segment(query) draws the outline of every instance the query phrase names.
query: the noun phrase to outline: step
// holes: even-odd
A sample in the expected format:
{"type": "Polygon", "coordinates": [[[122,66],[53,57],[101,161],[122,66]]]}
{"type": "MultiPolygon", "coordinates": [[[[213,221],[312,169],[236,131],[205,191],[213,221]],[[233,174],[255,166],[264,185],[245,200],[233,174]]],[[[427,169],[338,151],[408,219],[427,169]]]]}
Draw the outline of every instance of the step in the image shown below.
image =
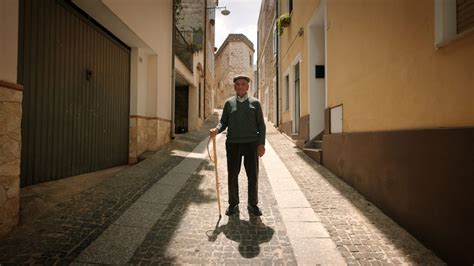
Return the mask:
{"type": "Polygon", "coordinates": [[[303,151],[310,157],[315,161],[320,164],[322,163],[322,156],[323,154],[322,149],[312,148],[304,148],[303,151]]]}
{"type": "Polygon", "coordinates": [[[323,141],[321,140],[315,140],[307,142],[304,146],[305,148],[322,149],[322,147],[323,141]]]}

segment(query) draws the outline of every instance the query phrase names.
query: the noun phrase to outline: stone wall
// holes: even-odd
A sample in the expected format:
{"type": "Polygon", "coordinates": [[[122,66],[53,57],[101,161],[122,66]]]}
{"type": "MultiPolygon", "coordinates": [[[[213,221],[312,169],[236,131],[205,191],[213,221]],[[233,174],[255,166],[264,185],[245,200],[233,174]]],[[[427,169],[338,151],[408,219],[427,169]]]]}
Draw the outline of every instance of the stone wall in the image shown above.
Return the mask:
{"type": "Polygon", "coordinates": [[[129,157],[129,163],[133,164],[137,162],[140,155],[147,151],[157,151],[161,147],[170,141],[170,132],[171,122],[168,120],[157,118],[153,118],[138,116],[133,116],[130,118],[129,157]]]}
{"type": "MultiPolygon", "coordinates": [[[[257,59],[258,65],[259,80],[258,89],[259,98],[262,106],[266,106],[266,114],[264,114],[268,119],[274,123],[276,123],[276,118],[273,111],[276,107],[274,101],[274,79],[276,76],[276,71],[275,67],[276,59],[274,55],[274,30],[273,32],[275,21],[275,5],[273,0],[263,0],[262,7],[260,13],[258,29],[259,35],[258,37],[259,43],[257,59]],[[264,98],[266,93],[268,94],[268,98],[264,98]]],[[[279,88],[283,88],[281,84],[279,88]]]]}
{"type": "Polygon", "coordinates": [[[181,0],[181,5],[182,9],[180,13],[177,17],[177,26],[180,30],[187,31],[194,29],[196,30],[200,27],[203,31],[204,23],[204,16],[205,0],[181,0]]]}
{"type": "Polygon", "coordinates": [[[218,108],[222,108],[225,100],[235,94],[233,84],[233,77],[240,74],[244,74],[250,77],[251,80],[250,89],[255,81],[253,67],[253,61],[251,65],[250,57],[254,55],[253,44],[242,34],[231,34],[226,39],[216,55],[215,62],[216,75],[215,80],[215,89],[216,87],[215,101],[214,105],[218,108]]]}
{"type": "Polygon", "coordinates": [[[21,143],[22,87],[18,85],[0,81],[0,173],[0,236],[4,235],[19,223],[19,195],[20,173],[21,143]]]}

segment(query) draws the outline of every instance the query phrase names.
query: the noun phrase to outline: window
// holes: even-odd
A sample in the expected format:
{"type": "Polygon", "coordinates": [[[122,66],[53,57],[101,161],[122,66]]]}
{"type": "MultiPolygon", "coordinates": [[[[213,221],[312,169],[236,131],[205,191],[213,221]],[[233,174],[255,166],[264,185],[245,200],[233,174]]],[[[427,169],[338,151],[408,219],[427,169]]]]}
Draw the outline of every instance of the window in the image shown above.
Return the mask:
{"type": "Polygon", "coordinates": [[[293,0],[288,0],[287,5],[288,3],[287,10],[288,8],[288,12],[290,15],[293,10],[293,0]]]}
{"type": "Polygon", "coordinates": [[[285,110],[288,111],[289,109],[289,96],[290,98],[289,92],[289,88],[290,84],[289,79],[289,75],[286,75],[285,78],[285,110]]]}
{"type": "Polygon", "coordinates": [[[300,118],[300,64],[298,61],[294,67],[294,100],[293,125],[293,133],[297,133],[299,132],[300,118]]]}
{"type": "Polygon", "coordinates": [[[252,64],[252,55],[249,55],[250,63],[251,66],[252,64]]]}
{"type": "Polygon", "coordinates": [[[474,0],[434,0],[435,6],[435,44],[436,48],[439,48],[454,40],[461,38],[470,32],[474,32],[474,9],[472,8],[474,5],[474,0]]]}

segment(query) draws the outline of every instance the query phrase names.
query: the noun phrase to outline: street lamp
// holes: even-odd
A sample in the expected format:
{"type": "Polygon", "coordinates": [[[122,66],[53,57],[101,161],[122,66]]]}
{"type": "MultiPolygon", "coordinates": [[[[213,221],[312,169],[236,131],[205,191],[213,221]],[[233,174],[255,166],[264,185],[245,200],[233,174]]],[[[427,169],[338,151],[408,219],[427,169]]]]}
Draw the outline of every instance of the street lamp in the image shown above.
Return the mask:
{"type": "Polygon", "coordinates": [[[206,9],[225,9],[221,11],[221,14],[225,16],[229,15],[230,13],[230,11],[226,9],[226,6],[222,7],[221,7],[215,6],[217,7],[209,7],[206,9]]]}

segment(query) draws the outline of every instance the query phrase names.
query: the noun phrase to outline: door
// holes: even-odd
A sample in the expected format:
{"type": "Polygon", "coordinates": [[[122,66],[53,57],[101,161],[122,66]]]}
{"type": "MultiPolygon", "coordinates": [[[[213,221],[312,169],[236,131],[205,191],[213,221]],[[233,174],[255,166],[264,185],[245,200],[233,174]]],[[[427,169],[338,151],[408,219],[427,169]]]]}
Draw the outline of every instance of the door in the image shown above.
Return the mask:
{"type": "Polygon", "coordinates": [[[294,98],[293,123],[293,133],[299,133],[300,115],[300,63],[298,62],[294,67],[294,74],[295,72],[294,81],[294,98]]]}
{"type": "Polygon", "coordinates": [[[184,133],[188,132],[188,121],[189,99],[189,87],[187,86],[178,86],[180,87],[176,87],[175,96],[176,101],[175,110],[175,133],[177,134],[184,133]]]}
{"type": "Polygon", "coordinates": [[[19,0],[19,39],[18,82],[24,86],[22,119],[21,185],[25,186],[107,168],[128,163],[129,117],[130,49],[86,16],[68,1],[56,0],[19,0]]]}

